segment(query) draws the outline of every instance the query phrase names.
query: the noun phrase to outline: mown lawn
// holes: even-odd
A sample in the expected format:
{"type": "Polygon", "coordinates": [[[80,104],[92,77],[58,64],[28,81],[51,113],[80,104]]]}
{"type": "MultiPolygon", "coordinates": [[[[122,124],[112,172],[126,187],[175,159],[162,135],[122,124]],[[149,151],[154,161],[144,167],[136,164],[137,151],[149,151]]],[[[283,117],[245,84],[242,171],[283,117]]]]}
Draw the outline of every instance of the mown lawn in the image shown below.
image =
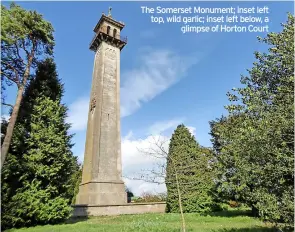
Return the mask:
{"type": "MultiPolygon", "coordinates": [[[[27,228],[9,230],[9,232],[85,232],[95,232],[99,231],[112,232],[179,232],[181,227],[180,214],[144,214],[142,215],[131,215],[109,216],[95,217],[75,219],[71,219],[67,223],[58,225],[50,225],[27,228]]],[[[195,231],[198,232],[272,232],[277,231],[270,226],[265,225],[264,223],[255,218],[247,216],[244,211],[230,211],[228,212],[222,212],[209,216],[202,216],[195,214],[185,214],[185,216],[187,227],[187,232],[195,231]]]]}

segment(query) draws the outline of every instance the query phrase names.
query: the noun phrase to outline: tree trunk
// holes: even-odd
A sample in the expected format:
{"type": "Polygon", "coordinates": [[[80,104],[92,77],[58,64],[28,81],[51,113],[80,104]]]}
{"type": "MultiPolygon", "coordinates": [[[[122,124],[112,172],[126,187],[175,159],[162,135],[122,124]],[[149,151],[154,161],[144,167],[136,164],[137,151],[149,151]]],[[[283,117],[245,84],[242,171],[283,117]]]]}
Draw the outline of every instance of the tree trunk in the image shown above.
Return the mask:
{"type": "Polygon", "coordinates": [[[30,69],[32,62],[33,58],[33,54],[31,57],[30,55],[28,62],[24,75],[22,83],[20,83],[17,93],[17,96],[15,104],[10,118],[8,124],[4,140],[1,149],[1,171],[7,155],[7,153],[8,153],[12,137],[14,128],[18,115],[20,107],[21,102],[23,97],[23,94],[26,84],[28,78],[30,73],[30,69]]]}
{"type": "Polygon", "coordinates": [[[8,124],[5,137],[2,145],[1,152],[1,170],[5,161],[6,156],[8,152],[11,141],[12,136],[14,127],[15,125],[19,110],[22,98],[24,87],[22,86],[18,89],[16,101],[8,124]]]}
{"type": "Polygon", "coordinates": [[[186,230],[185,226],[185,222],[182,206],[182,201],[181,197],[180,188],[178,177],[176,168],[173,162],[172,166],[173,165],[175,173],[176,181],[178,196],[179,201],[179,205],[182,221],[182,232],[185,232],[186,230]]]}
{"type": "Polygon", "coordinates": [[[182,219],[182,231],[185,232],[186,230],[185,225],[185,221],[182,207],[182,203],[180,189],[178,178],[177,172],[176,174],[177,189],[178,191],[179,203],[180,211],[182,219]]]}
{"type": "Polygon", "coordinates": [[[257,208],[256,207],[252,205],[251,208],[251,215],[254,217],[258,217],[259,216],[259,212],[257,208]]]}

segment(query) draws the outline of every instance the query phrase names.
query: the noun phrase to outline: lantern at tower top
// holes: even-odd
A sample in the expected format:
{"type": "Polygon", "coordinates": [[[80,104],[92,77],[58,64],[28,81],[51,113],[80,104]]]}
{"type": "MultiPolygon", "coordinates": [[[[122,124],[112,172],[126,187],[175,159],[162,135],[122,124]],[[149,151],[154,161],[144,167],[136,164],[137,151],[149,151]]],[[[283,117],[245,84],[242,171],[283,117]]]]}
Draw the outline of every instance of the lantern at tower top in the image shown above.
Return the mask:
{"type": "Polygon", "coordinates": [[[125,24],[112,18],[111,12],[112,8],[110,7],[109,6],[108,15],[105,15],[103,12],[100,19],[96,25],[94,29],[95,35],[93,39],[90,44],[90,50],[96,51],[102,41],[104,41],[116,47],[120,48],[120,51],[127,43],[127,37],[125,37],[121,36],[121,30],[124,28],[125,24]]]}

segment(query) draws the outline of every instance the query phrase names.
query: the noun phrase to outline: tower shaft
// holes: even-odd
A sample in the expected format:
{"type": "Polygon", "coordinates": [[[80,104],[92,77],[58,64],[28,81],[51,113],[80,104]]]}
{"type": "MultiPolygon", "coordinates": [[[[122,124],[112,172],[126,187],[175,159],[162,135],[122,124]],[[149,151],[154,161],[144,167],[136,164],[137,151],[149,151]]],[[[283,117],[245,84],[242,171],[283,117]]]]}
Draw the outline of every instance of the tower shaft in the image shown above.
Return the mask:
{"type": "Polygon", "coordinates": [[[82,177],[82,181],[79,187],[79,192],[75,204],[108,205],[126,204],[127,200],[124,184],[122,180],[121,147],[120,124],[120,51],[127,42],[120,39],[120,31],[124,25],[107,16],[103,15],[94,30],[96,34],[90,45],[90,49],[95,51],[94,65],[90,98],[86,139],[82,177]]]}

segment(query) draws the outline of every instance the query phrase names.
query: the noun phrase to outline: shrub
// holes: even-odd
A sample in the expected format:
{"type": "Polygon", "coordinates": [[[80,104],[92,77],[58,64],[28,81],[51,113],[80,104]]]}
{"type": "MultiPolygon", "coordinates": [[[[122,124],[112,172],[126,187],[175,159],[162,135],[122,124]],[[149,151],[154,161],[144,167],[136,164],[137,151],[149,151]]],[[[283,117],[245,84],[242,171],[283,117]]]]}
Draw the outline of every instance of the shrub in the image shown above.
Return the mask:
{"type": "Polygon", "coordinates": [[[142,202],[161,202],[166,200],[166,194],[162,193],[157,194],[147,193],[149,192],[144,192],[140,197],[134,198],[132,199],[134,203],[135,202],[139,203],[142,202]]]}

